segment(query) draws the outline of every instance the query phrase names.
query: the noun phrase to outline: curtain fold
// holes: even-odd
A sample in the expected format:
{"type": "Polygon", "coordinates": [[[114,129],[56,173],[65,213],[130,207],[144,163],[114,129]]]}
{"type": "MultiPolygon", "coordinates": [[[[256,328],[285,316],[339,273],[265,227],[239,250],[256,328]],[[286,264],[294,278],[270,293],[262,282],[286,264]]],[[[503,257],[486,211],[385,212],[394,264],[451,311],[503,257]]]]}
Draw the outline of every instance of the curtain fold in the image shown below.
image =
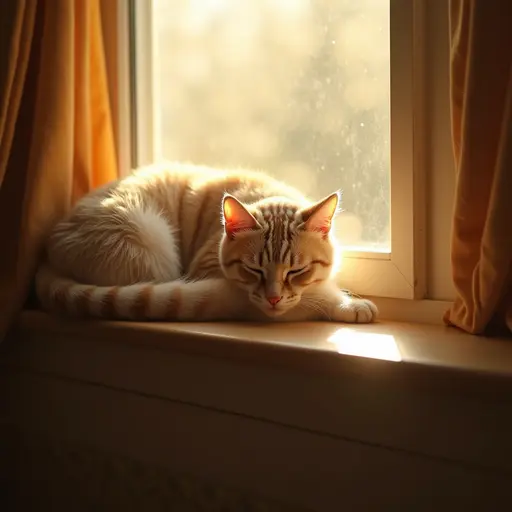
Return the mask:
{"type": "Polygon", "coordinates": [[[445,316],[445,322],[475,334],[497,329],[512,328],[512,58],[512,2],[505,0],[450,0],[452,132],[457,178],[452,240],[452,273],[457,292],[456,300],[445,316]]]}
{"type": "Polygon", "coordinates": [[[0,48],[6,51],[0,51],[0,92],[2,100],[0,104],[0,184],[3,180],[10,149],[13,140],[15,123],[19,111],[22,92],[28,65],[30,48],[33,39],[36,7],[34,2],[20,0],[17,6],[13,1],[2,6],[3,14],[0,19],[0,48]],[[9,98],[9,101],[3,101],[3,98],[9,98]]]}
{"type": "Polygon", "coordinates": [[[2,28],[8,30],[0,35],[0,64],[6,63],[0,72],[0,239],[2,245],[0,271],[0,340],[13,318],[25,302],[45,238],[55,222],[64,215],[76,200],[91,189],[118,177],[105,64],[100,7],[100,0],[21,0],[0,3],[0,17],[2,28]]]}

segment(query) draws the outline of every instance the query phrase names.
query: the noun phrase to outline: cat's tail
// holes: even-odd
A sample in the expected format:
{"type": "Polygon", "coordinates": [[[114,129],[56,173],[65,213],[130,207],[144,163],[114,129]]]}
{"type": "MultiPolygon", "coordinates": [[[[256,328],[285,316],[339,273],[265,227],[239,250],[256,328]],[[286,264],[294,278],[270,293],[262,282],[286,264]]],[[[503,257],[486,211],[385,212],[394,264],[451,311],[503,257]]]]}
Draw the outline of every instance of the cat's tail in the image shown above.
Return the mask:
{"type": "Polygon", "coordinates": [[[72,317],[88,317],[123,320],[201,321],[220,320],[227,318],[232,314],[228,303],[230,296],[226,281],[222,279],[209,279],[193,282],[189,282],[181,280],[163,283],[142,283],[125,286],[99,286],[82,284],[61,276],[45,263],[39,269],[36,275],[36,291],[42,306],[45,310],[72,317]]]}

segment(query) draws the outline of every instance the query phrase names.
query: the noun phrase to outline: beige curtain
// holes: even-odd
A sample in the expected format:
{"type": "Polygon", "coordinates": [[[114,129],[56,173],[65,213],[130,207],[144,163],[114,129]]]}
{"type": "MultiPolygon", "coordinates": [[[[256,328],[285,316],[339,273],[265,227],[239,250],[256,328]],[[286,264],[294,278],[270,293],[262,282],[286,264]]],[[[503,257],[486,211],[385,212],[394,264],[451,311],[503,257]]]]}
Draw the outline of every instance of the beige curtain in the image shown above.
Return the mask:
{"type": "Polygon", "coordinates": [[[20,0],[0,2],[0,274],[0,340],[17,312],[21,309],[26,299],[45,237],[54,222],[62,216],[78,198],[91,189],[116,177],[117,169],[105,65],[100,6],[100,0],[20,0]]]}
{"type": "Polygon", "coordinates": [[[458,295],[452,308],[446,314],[445,321],[474,334],[499,330],[512,330],[512,56],[512,0],[450,0],[452,132],[457,174],[457,183],[452,242],[452,272],[458,295]]]}

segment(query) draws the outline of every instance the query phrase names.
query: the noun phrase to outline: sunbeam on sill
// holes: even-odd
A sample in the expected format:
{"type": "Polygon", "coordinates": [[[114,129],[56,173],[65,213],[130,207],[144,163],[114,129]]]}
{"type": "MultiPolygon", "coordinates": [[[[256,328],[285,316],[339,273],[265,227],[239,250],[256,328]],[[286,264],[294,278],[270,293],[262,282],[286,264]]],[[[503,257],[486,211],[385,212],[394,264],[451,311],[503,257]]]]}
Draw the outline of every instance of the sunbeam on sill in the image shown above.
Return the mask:
{"type": "Polygon", "coordinates": [[[397,344],[393,335],[376,333],[364,332],[345,327],[337,330],[328,338],[328,342],[334,344],[338,353],[348,355],[384,360],[398,362],[403,361],[397,344]]]}

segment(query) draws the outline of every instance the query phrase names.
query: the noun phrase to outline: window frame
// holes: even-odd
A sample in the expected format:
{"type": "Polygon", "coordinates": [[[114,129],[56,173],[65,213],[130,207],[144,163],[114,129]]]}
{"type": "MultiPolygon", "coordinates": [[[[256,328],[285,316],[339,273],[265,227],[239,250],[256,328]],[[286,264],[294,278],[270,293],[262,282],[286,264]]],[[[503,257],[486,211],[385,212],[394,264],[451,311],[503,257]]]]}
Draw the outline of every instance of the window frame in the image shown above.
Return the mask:
{"type": "MultiPolygon", "coordinates": [[[[390,0],[391,126],[391,252],[356,251],[348,249],[343,251],[343,260],[339,274],[339,285],[360,295],[401,299],[424,299],[426,294],[426,197],[425,162],[426,156],[425,103],[425,58],[424,29],[426,0],[390,0]]],[[[162,155],[157,134],[160,122],[160,111],[155,107],[158,103],[158,87],[153,79],[158,49],[152,38],[151,27],[154,13],[152,0],[129,0],[128,6],[130,53],[131,161],[134,168],[161,160],[162,155]]]]}
{"type": "Polygon", "coordinates": [[[153,79],[154,71],[154,62],[157,56],[157,48],[153,41],[150,29],[153,17],[153,0],[128,0],[129,33],[130,49],[130,79],[131,99],[130,103],[131,119],[131,156],[133,168],[151,164],[160,158],[160,149],[158,145],[158,137],[155,137],[160,121],[157,110],[154,106],[158,104],[158,89],[153,79]]]}
{"type": "Polygon", "coordinates": [[[101,2],[101,14],[103,29],[103,39],[112,121],[117,157],[117,164],[120,175],[125,176],[132,167],[133,160],[131,150],[136,146],[131,143],[134,139],[131,131],[134,125],[131,118],[133,109],[125,107],[131,104],[131,81],[130,77],[131,65],[130,51],[125,50],[131,48],[129,21],[129,3],[123,1],[101,2]]]}

